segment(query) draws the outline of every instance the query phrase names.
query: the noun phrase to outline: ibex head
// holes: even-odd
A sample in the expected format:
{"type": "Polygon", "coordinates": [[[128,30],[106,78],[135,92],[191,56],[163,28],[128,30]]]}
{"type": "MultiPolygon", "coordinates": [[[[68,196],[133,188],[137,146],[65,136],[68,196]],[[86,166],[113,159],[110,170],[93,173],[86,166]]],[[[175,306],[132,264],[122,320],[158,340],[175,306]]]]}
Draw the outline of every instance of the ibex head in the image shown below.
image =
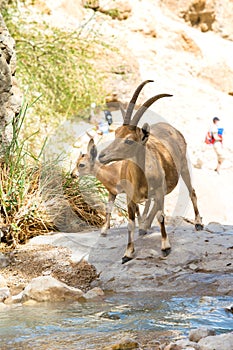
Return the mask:
{"type": "Polygon", "coordinates": [[[89,175],[92,171],[96,160],[97,154],[97,149],[93,139],[92,137],[88,143],[87,152],[86,154],[82,154],[80,151],[80,154],[77,160],[75,167],[72,171],[71,173],[71,177],[76,178],[80,176],[87,175],[89,175]]]}
{"type": "Polygon", "coordinates": [[[160,94],[152,97],[143,104],[138,110],[132,118],[133,110],[140,92],[145,85],[150,82],[153,82],[153,80],[146,80],[138,86],[134,93],[125,113],[123,125],[116,129],[115,134],[115,139],[108,147],[101,151],[99,158],[99,162],[106,164],[112,161],[116,161],[126,159],[130,159],[137,155],[137,152],[141,152],[141,146],[146,144],[150,134],[150,126],[146,122],[141,129],[137,126],[142,116],[147,109],[156,101],[161,98],[166,97],[170,97],[173,95],[165,94],[160,94]]]}

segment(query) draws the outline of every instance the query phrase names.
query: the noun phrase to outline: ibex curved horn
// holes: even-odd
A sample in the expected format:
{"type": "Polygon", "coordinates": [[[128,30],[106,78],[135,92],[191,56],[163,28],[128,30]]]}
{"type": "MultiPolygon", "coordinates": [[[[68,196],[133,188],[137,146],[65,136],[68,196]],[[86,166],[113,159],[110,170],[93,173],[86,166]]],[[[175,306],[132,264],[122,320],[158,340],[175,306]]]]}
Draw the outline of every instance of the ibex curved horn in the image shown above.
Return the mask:
{"type": "Polygon", "coordinates": [[[174,95],[166,94],[160,94],[155,96],[154,96],[147,100],[138,110],[135,114],[131,122],[130,121],[130,125],[134,126],[138,126],[137,125],[140,119],[146,110],[156,101],[161,98],[166,97],[171,97],[174,95]]]}
{"type": "Polygon", "coordinates": [[[137,88],[134,93],[128,105],[125,116],[123,125],[129,125],[130,123],[131,118],[135,104],[139,95],[141,91],[144,86],[145,85],[150,82],[153,82],[153,80],[147,80],[143,82],[137,87],[137,88]]]}
{"type": "Polygon", "coordinates": [[[121,103],[120,102],[119,106],[123,119],[125,119],[126,112],[123,107],[121,103]]]}

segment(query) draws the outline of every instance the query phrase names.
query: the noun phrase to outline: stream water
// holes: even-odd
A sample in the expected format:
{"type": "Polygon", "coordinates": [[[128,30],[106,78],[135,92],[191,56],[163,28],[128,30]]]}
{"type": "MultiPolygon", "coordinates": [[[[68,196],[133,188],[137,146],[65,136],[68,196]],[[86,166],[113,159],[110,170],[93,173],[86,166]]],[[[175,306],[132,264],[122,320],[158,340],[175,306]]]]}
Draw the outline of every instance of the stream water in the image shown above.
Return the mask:
{"type": "MultiPolygon", "coordinates": [[[[233,303],[233,297],[206,297],[159,299],[143,293],[135,294],[108,295],[104,301],[80,303],[64,303],[48,304],[44,303],[33,306],[14,306],[0,313],[0,349],[46,349],[50,350],[69,349],[81,350],[94,349],[102,349],[107,345],[117,342],[124,336],[136,337],[144,345],[159,339],[180,338],[188,334],[190,329],[204,326],[215,330],[217,334],[232,331],[233,327],[233,314],[226,309],[233,303]]],[[[144,349],[154,349],[145,345],[144,349]]]]}

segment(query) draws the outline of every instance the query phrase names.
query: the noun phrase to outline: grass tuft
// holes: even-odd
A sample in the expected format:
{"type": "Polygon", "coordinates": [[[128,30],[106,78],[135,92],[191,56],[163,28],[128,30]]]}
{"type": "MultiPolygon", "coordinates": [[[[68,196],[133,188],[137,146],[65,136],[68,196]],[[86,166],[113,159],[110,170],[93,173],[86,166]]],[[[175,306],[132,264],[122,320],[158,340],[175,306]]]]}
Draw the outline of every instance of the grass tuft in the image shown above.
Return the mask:
{"type": "MultiPolygon", "coordinates": [[[[80,190],[79,184],[73,182],[68,174],[64,174],[55,161],[45,164],[41,160],[46,140],[37,154],[33,153],[28,150],[28,142],[30,138],[23,138],[21,134],[27,112],[30,107],[27,103],[24,103],[18,116],[15,116],[12,123],[13,136],[11,142],[7,145],[3,151],[4,156],[1,161],[0,170],[0,226],[1,242],[8,246],[15,247],[20,243],[25,243],[29,238],[52,231],[73,232],[81,231],[87,227],[94,226],[100,227],[104,222],[104,212],[97,208],[93,208],[90,203],[86,203],[80,190]]],[[[93,183],[92,190],[93,194],[96,190],[93,183]]]]}

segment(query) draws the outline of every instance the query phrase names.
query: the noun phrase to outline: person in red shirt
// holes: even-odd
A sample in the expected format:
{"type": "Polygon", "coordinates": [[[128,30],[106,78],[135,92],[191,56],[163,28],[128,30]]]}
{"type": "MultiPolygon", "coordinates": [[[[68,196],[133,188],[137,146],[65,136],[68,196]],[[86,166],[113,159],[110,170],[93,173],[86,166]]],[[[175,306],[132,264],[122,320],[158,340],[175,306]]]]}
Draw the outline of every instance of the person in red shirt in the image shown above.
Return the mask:
{"type": "Polygon", "coordinates": [[[220,168],[222,164],[224,159],[223,150],[222,140],[223,128],[220,127],[219,124],[220,119],[218,117],[214,117],[212,126],[210,128],[209,133],[211,136],[212,140],[211,142],[213,145],[214,150],[217,156],[217,165],[215,169],[215,170],[218,174],[220,172],[220,168]]]}

